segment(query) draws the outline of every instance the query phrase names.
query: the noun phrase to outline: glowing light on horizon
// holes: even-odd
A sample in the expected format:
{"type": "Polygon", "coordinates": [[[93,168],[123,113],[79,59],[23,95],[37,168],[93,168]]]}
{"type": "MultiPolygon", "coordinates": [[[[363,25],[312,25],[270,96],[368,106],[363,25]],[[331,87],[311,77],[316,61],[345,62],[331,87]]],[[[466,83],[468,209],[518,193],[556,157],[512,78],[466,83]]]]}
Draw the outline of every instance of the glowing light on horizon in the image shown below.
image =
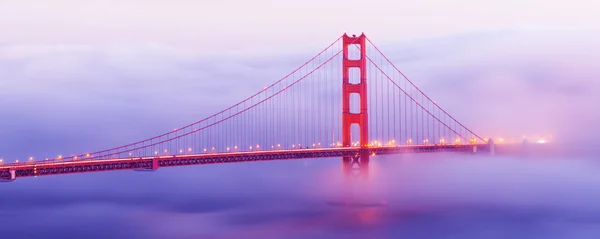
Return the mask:
{"type": "Polygon", "coordinates": [[[544,144],[548,142],[544,139],[541,139],[537,141],[537,143],[542,144],[544,144]]]}

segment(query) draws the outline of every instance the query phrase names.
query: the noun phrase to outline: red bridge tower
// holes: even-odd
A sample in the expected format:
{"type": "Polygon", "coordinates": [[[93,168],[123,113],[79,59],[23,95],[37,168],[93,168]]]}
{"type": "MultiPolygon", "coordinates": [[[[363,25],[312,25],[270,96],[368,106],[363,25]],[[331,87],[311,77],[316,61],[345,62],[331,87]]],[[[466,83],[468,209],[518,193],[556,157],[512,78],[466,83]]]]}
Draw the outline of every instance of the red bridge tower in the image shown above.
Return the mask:
{"type": "Polygon", "coordinates": [[[359,154],[351,157],[343,157],[343,169],[346,174],[353,174],[357,169],[360,176],[366,177],[368,174],[369,154],[368,149],[369,145],[368,130],[367,78],[366,70],[367,66],[366,57],[366,37],[364,33],[357,37],[353,34],[352,38],[345,33],[343,37],[343,44],[342,77],[343,81],[342,92],[342,139],[343,147],[352,147],[351,136],[352,134],[351,129],[354,124],[359,126],[360,139],[359,142],[361,149],[359,154]],[[350,113],[351,95],[356,93],[360,98],[360,113],[350,113]],[[353,68],[358,69],[360,77],[359,83],[350,82],[350,70],[353,68]],[[349,48],[358,49],[360,52],[360,57],[357,59],[350,59],[349,48]]]}

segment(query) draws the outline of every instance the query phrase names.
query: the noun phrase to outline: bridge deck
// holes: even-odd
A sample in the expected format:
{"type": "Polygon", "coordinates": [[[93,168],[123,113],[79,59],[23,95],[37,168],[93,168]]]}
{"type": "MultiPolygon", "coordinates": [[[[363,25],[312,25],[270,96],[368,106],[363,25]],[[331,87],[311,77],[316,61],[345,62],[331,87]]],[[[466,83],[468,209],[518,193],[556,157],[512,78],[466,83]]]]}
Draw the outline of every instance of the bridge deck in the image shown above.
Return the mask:
{"type": "MultiPolygon", "coordinates": [[[[325,158],[349,156],[357,155],[361,151],[361,147],[345,147],[343,148],[326,148],[308,149],[238,152],[164,156],[154,157],[121,158],[98,160],[80,160],[62,161],[58,160],[48,161],[40,161],[16,163],[0,165],[0,180],[13,180],[17,177],[25,177],[77,173],[108,171],[119,170],[155,170],[161,167],[182,166],[191,165],[225,163],[260,161],[275,160],[321,158],[325,158]]],[[[369,153],[378,155],[389,154],[416,153],[437,152],[473,152],[473,147],[477,146],[478,150],[486,150],[488,146],[484,144],[470,145],[430,145],[408,146],[395,146],[373,147],[365,148],[369,153]]]]}

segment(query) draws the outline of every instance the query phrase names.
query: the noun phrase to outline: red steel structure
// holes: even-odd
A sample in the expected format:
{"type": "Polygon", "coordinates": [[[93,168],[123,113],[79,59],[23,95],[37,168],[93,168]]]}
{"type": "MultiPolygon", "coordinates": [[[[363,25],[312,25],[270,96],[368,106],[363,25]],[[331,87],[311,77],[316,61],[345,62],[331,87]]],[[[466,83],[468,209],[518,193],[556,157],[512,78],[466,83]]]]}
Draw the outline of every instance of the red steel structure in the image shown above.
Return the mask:
{"type": "Polygon", "coordinates": [[[359,126],[359,142],[361,150],[358,154],[351,156],[344,156],[342,159],[344,172],[350,174],[354,166],[358,167],[359,173],[364,175],[368,173],[369,153],[367,149],[369,144],[368,123],[368,106],[367,101],[368,97],[367,92],[367,72],[366,37],[363,33],[359,37],[354,36],[350,37],[345,33],[342,38],[343,43],[342,76],[343,83],[342,116],[342,143],[344,147],[351,147],[352,125],[355,124],[359,126]],[[350,98],[351,94],[357,94],[359,98],[360,112],[354,113],[350,112],[351,99],[350,98]],[[350,72],[351,68],[357,69],[359,73],[357,83],[350,82],[350,72]],[[358,49],[359,53],[358,59],[350,59],[349,53],[351,49],[358,49]]]}
{"type": "Polygon", "coordinates": [[[35,160],[31,156],[28,160],[12,163],[0,162],[0,181],[10,181],[23,177],[118,170],[132,170],[151,171],[163,167],[206,164],[294,159],[342,157],[344,173],[367,176],[370,156],[376,155],[435,152],[478,152],[493,151],[493,143],[488,143],[449,114],[405,76],[364,34],[357,36],[344,34],[314,57],[281,79],[238,103],[196,122],[160,135],[132,143],[100,151],[35,160]],[[353,142],[353,136],[358,133],[358,141],[353,142]],[[352,131],[353,126],[358,126],[358,132],[352,131]]]}

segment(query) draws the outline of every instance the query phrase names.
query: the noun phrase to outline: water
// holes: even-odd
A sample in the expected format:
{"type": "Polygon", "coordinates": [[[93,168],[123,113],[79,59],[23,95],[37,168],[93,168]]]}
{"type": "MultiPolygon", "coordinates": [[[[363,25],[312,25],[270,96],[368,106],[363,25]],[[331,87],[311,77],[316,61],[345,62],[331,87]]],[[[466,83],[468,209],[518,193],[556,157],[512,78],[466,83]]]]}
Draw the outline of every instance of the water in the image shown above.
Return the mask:
{"type": "Polygon", "coordinates": [[[589,157],[568,158],[530,157],[525,158],[472,156],[460,154],[433,154],[429,155],[416,155],[376,156],[372,158],[369,181],[343,178],[340,159],[297,160],[171,168],[162,168],[153,173],[126,171],[19,179],[12,183],[0,184],[0,233],[6,238],[211,238],[503,238],[600,238],[600,164],[589,157]],[[331,205],[331,201],[372,204],[376,206],[349,206],[331,205]]]}

